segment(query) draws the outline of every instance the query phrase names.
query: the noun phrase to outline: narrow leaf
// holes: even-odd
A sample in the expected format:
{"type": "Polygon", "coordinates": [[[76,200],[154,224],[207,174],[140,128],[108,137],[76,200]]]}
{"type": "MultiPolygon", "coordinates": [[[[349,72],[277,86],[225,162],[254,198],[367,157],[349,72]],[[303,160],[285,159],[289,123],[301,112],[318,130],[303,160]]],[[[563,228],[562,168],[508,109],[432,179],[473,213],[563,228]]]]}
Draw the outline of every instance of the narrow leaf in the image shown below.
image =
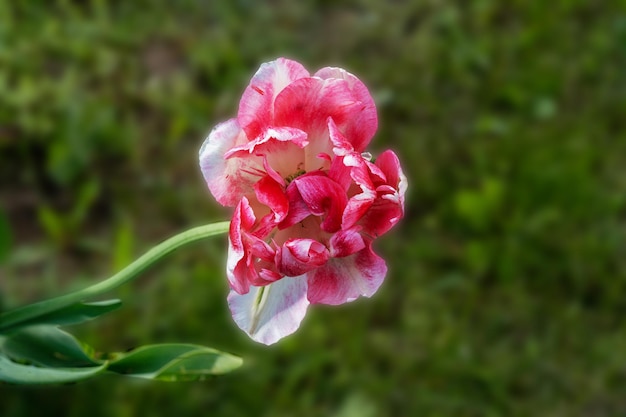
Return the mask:
{"type": "Polygon", "coordinates": [[[114,372],[143,378],[170,381],[186,381],[203,379],[207,376],[227,373],[239,367],[242,363],[241,358],[214,349],[196,345],[182,344],[161,344],[159,345],[150,345],[141,347],[119,357],[110,363],[109,370],[114,372]]]}
{"type": "Polygon", "coordinates": [[[54,326],[42,325],[25,328],[7,335],[0,348],[9,357],[17,361],[31,363],[37,365],[51,367],[68,367],[95,366],[101,364],[93,359],[86,349],[90,350],[71,335],[54,326]]]}
{"type": "MultiPolygon", "coordinates": [[[[87,303],[79,303],[48,313],[40,315],[10,327],[9,329],[13,329],[21,327],[31,326],[37,324],[66,325],[76,324],[91,320],[116,309],[122,305],[121,300],[117,299],[113,299],[103,301],[87,303]]],[[[3,331],[8,330],[3,328],[3,331]]]]}
{"type": "Polygon", "coordinates": [[[84,303],[78,303],[55,311],[32,317],[31,319],[21,322],[16,323],[9,327],[3,328],[0,325],[0,333],[7,333],[20,328],[36,325],[46,324],[53,325],[69,325],[76,324],[91,320],[97,317],[121,307],[121,300],[117,299],[112,299],[98,302],[84,303]]]}
{"type": "Polygon", "coordinates": [[[183,355],[160,370],[155,379],[166,381],[189,381],[202,380],[211,375],[221,375],[232,371],[241,366],[243,362],[241,358],[229,354],[221,353],[217,354],[206,350],[197,350],[183,355]]]}
{"type": "Polygon", "coordinates": [[[0,381],[15,384],[54,384],[74,382],[89,378],[105,370],[106,368],[106,363],[99,366],[76,368],[42,368],[29,365],[25,365],[14,362],[0,352],[0,381]]]}

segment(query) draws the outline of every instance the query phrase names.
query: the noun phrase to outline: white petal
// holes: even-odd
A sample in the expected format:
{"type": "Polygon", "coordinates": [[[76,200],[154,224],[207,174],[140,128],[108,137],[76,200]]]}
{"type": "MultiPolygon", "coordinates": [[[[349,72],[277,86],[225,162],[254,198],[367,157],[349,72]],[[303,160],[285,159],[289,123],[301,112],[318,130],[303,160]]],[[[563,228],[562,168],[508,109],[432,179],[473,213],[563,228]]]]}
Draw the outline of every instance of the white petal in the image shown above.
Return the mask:
{"type": "Polygon", "coordinates": [[[235,119],[231,119],[216,126],[205,140],[200,150],[200,167],[206,182],[212,194],[220,204],[227,206],[235,206],[247,194],[253,195],[253,184],[264,175],[262,162],[261,158],[251,155],[241,158],[224,159],[225,154],[234,147],[240,146],[248,142],[245,134],[235,119]]]}
{"type": "Polygon", "coordinates": [[[235,322],[243,330],[255,341],[268,345],[275,343],[282,338],[295,332],[306,314],[309,303],[307,299],[307,282],[306,275],[295,277],[285,277],[280,280],[266,286],[260,287],[251,286],[249,292],[243,295],[237,293],[231,290],[228,297],[228,303],[235,322]]]}

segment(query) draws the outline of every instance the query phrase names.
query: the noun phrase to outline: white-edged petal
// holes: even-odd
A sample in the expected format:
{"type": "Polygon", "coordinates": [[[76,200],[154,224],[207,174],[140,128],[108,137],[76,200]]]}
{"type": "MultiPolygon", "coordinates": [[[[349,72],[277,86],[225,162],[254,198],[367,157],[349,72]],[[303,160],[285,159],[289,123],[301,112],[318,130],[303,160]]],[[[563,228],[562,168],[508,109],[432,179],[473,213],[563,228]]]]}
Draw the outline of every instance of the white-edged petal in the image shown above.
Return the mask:
{"type": "Polygon", "coordinates": [[[296,277],[285,277],[271,284],[261,287],[251,286],[249,292],[243,295],[231,290],[228,297],[228,302],[234,321],[244,331],[255,341],[268,345],[273,344],[284,337],[293,333],[298,329],[306,313],[309,302],[307,298],[307,280],[305,275],[296,277]]]}
{"type": "Polygon", "coordinates": [[[263,167],[263,162],[261,158],[251,155],[246,158],[236,158],[224,159],[225,153],[234,147],[247,143],[247,138],[236,119],[231,119],[216,126],[210,133],[201,147],[199,156],[201,171],[211,192],[218,202],[225,206],[235,206],[246,194],[253,194],[253,184],[264,174],[263,167]]]}
{"type": "Polygon", "coordinates": [[[352,301],[360,296],[371,297],[378,289],[384,280],[387,270],[384,260],[373,252],[370,245],[350,256],[339,258],[332,258],[323,266],[312,271],[308,275],[308,299],[313,304],[322,304],[337,305],[352,301]]]}

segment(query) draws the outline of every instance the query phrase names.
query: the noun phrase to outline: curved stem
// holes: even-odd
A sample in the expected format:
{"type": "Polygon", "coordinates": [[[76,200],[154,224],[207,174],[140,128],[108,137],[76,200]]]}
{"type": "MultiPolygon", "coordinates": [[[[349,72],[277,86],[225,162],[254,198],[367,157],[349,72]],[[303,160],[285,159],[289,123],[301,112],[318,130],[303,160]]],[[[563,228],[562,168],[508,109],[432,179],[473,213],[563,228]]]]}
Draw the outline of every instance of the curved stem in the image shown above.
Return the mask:
{"type": "Polygon", "coordinates": [[[151,249],[125,268],[109,278],[83,289],[14,309],[0,314],[0,330],[9,328],[19,323],[73,304],[109,291],[131,280],[161,258],[182,246],[205,238],[225,233],[229,230],[229,222],[225,221],[197,227],[187,230],[164,241],[151,249]]]}

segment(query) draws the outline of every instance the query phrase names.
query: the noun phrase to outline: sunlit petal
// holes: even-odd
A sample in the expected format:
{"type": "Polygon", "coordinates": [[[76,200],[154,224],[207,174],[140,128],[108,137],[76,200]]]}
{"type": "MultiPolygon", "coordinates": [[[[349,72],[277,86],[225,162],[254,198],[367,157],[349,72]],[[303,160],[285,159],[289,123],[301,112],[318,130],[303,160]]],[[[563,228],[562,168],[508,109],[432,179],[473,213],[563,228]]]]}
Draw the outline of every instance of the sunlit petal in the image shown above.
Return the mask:
{"type": "Polygon", "coordinates": [[[251,287],[248,293],[242,295],[232,290],[228,297],[228,303],[235,323],[255,341],[268,345],[272,344],[284,337],[291,334],[297,330],[306,314],[309,303],[307,299],[307,282],[305,277],[287,277],[263,287],[251,287]]]}

